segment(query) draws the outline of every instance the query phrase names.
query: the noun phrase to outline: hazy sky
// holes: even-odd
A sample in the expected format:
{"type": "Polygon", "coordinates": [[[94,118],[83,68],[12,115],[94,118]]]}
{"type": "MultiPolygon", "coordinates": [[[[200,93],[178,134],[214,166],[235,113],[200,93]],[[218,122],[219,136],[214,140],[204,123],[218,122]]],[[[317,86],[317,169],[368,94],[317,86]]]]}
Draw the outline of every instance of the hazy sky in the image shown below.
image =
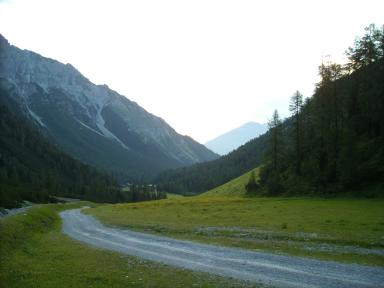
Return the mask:
{"type": "Polygon", "coordinates": [[[344,1],[339,0],[327,1],[240,1],[208,0],[174,1],[60,0],[0,0],[0,31],[12,44],[73,65],[88,78],[97,84],[104,84],[133,100],[150,112],[163,118],[180,133],[189,135],[202,143],[248,121],[266,122],[276,107],[284,118],[288,115],[288,100],[295,90],[299,90],[306,96],[311,96],[317,77],[317,68],[323,57],[330,54],[335,59],[341,60],[346,49],[369,23],[384,24],[384,0],[344,1]]]}

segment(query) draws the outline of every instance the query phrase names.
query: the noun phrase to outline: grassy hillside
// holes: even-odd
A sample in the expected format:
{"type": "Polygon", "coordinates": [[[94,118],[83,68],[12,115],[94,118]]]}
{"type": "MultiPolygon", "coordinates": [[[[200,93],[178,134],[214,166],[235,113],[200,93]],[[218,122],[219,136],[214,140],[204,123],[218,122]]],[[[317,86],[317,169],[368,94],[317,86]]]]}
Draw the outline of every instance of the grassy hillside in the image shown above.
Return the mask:
{"type": "Polygon", "coordinates": [[[245,185],[247,184],[250,177],[251,172],[254,171],[256,177],[258,177],[260,168],[258,167],[222,185],[208,191],[202,194],[200,194],[200,197],[221,196],[245,196],[246,192],[245,185]]]}
{"type": "Polygon", "coordinates": [[[30,209],[27,213],[14,216],[4,219],[0,219],[0,279],[1,287],[13,288],[18,287],[22,288],[35,287],[47,288],[86,287],[207,287],[249,287],[244,283],[208,274],[169,267],[164,265],[99,249],[95,249],[73,240],[61,233],[61,223],[57,212],[64,209],[75,208],[84,205],[84,202],[70,205],[43,205],[37,208],[30,209]]]}
{"type": "MultiPolygon", "coordinates": [[[[378,265],[384,266],[384,244],[383,240],[384,230],[384,199],[337,199],[303,198],[273,198],[257,197],[250,198],[221,196],[192,197],[186,197],[142,203],[109,205],[100,206],[86,211],[100,219],[105,224],[178,238],[230,246],[271,251],[277,253],[284,253],[324,259],[378,265]]],[[[228,195],[231,191],[224,191],[221,186],[223,195],[228,195]]]]}
{"type": "Polygon", "coordinates": [[[160,174],[154,181],[161,190],[173,193],[182,194],[196,194],[204,192],[214,188],[242,175],[248,171],[260,165],[266,148],[266,142],[268,135],[264,134],[252,140],[230,153],[215,160],[186,167],[166,171],[160,174]]]}

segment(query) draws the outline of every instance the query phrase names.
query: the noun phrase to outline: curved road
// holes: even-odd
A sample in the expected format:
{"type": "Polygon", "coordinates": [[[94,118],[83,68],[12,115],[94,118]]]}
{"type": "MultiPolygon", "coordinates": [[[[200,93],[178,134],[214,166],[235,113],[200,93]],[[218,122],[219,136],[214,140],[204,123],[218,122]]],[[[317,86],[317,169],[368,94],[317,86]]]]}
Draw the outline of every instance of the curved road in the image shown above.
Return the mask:
{"type": "Polygon", "coordinates": [[[63,232],[71,237],[95,246],[146,259],[188,269],[212,273],[223,276],[246,280],[274,287],[316,287],[339,288],[346,287],[350,288],[357,287],[384,287],[384,269],[352,264],[344,264],[328,261],[321,261],[297,257],[276,255],[269,253],[259,252],[209,245],[200,244],[125,230],[110,228],[105,226],[92,217],[81,213],[81,209],[74,209],[59,213],[63,220],[63,232]]]}

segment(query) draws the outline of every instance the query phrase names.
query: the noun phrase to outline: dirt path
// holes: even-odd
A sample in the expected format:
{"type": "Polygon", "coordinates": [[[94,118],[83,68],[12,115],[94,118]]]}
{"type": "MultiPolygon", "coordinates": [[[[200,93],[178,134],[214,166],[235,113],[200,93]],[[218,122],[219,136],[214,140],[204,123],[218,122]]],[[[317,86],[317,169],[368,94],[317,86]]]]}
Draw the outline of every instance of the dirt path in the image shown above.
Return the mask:
{"type": "Polygon", "coordinates": [[[384,269],[352,264],[341,264],[329,261],[320,261],[297,257],[275,255],[271,253],[256,252],[210,245],[199,244],[187,241],[183,241],[120,229],[108,228],[92,217],[81,213],[80,209],[64,211],[60,213],[63,220],[63,229],[64,233],[76,239],[92,245],[126,254],[140,257],[149,260],[161,262],[173,266],[212,273],[223,276],[246,280],[274,287],[325,287],[329,288],[356,287],[384,287],[384,269]]]}

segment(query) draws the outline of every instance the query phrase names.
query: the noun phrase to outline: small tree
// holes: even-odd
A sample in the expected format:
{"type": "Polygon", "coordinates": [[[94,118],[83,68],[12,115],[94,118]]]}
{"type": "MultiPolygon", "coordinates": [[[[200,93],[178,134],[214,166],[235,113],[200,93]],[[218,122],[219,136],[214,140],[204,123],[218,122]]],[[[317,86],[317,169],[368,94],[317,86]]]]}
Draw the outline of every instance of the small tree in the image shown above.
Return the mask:
{"type": "Polygon", "coordinates": [[[250,195],[255,193],[257,191],[258,187],[258,183],[256,181],[254,169],[252,172],[251,170],[250,176],[248,182],[245,186],[246,192],[246,194],[250,195]]]}

